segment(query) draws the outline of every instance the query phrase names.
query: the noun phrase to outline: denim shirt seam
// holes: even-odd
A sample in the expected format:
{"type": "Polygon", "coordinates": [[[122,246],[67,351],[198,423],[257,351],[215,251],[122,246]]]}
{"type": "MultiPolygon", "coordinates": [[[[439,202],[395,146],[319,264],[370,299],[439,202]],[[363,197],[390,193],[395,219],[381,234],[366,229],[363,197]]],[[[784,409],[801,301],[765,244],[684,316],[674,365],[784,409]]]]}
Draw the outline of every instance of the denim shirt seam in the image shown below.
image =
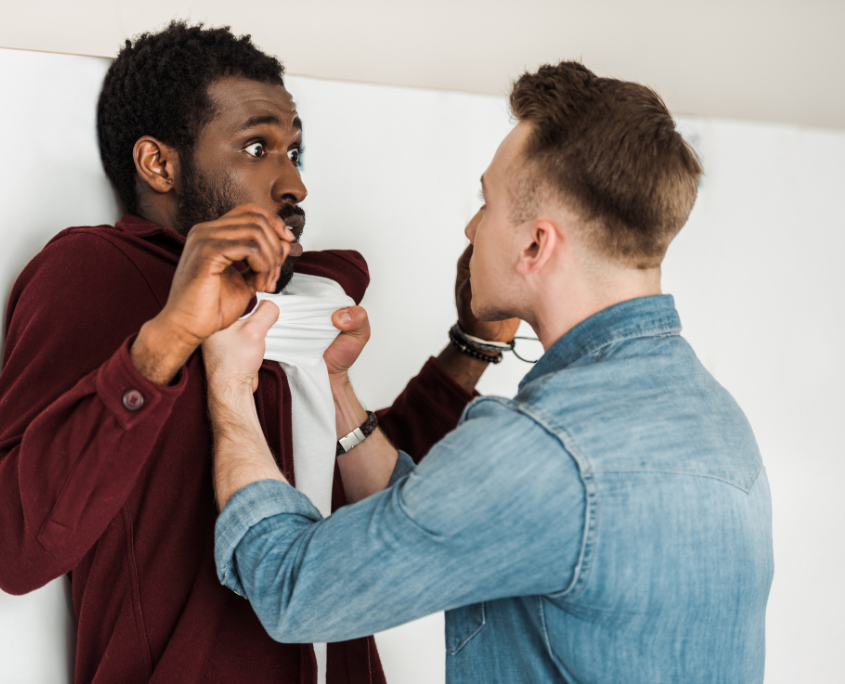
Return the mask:
{"type": "Polygon", "coordinates": [[[527,382],[523,379],[519,387],[520,392],[526,387],[535,383],[544,381],[560,372],[564,372],[573,365],[592,355],[597,356],[591,363],[598,363],[602,361],[609,348],[618,344],[632,340],[647,338],[653,338],[657,339],[680,336],[681,328],[667,330],[665,326],[655,325],[648,328],[614,336],[592,344],[586,344],[576,358],[571,359],[557,368],[551,369],[540,377],[534,378],[527,382]]]}
{"type": "Polygon", "coordinates": [[[764,466],[761,462],[759,469],[753,481],[748,488],[741,485],[734,481],[713,474],[688,471],[669,470],[661,468],[653,469],[646,468],[630,469],[625,469],[617,468],[598,471],[598,474],[649,473],[648,474],[656,473],[712,479],[720,481],[737,488],[747,493],[751,493],[759,480],[760,476],[764,470],[764,466]]]}
{"type": "Polygon", "coordinates": [[[593,559],[598,527],[598,491],[590,461],[572,436],[549,416],[535,407],[531,408],[520,402],[499,397],[481,397],[474,402],[494,401],[529,418],[559,442],[566,453],[575,461],[585,493],[585,507],[581,545],[577,561],[572,569],[572,577],[569,583],[560,591],[547,594],[550,598],[574,598],[582,591],[589,577],[593,559]]]}
{"type": "Polygon", "coordinates": [[[604,352],[609,347],[616,344],[633,340],[648,338],[663,338],[677,336],[681,333],[680,328],[676,329],[666,329],[665,325],[656,324],[645,328],[630,331],[620,334],[612,335],[608,338],[596,343],[585,345],[582,355],[577,360],[586,356],[600,352],[604,352]]]}

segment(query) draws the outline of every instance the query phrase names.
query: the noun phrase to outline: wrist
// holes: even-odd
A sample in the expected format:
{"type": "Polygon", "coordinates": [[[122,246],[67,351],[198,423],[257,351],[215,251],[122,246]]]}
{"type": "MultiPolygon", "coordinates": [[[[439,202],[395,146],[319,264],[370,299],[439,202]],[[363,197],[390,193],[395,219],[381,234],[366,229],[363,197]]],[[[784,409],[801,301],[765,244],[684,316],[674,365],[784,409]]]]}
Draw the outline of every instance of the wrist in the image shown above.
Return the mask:
{"type": "Polygon", "coordinates": [[[489,363],[497,364],[502,361],[504,352],[513,350],[514,344],[513,340],[506,342],[502,342],[495,340],[488,340],[476,337],[466,332],[458,321],[449,331],[450,343],[462,353],[482,361],[489,363]]]}
{"type": "Polygon", "coordinates": [[[472,395],[478,382],[490,364],[462,353],[450,343],[439,354],[436,359],[442,370],[454,380],[463,389],[472,395]]]}
{"type": "Polygon", "coordinates": [[[362,424],[367,418],[367,413],[358,399],[347,376],[344,380],[338,379],[337,383],[332,384],[333,397],[335,406],[336,430],[338,439],[344,436],[362,424]]]}
{"type": "Polygon", "coordinates": [[[251,387],[243,383],[223,384],[214,385],[209,382],[208,391],[208,407],[211,425],[216,438],[224,438],[231,437],[237,440],[250,439],[259,439],[259,435],[263,435],[256,411],[254,398],[251,387]]]}
{"type": "Polygon", "coordinates": [[[218,370],[212,370],[206,367],[206,379],[209,405],[213,404],[224,407],[235,406],[251,405],[257,384],[255,375],[228,375],[218,370]]]}
{"type": "Polygon", "coordinates": [[[130,357],[137,370],[145,377],[151,381],[161,385],[169,384],[200,343],[192,343],[179,334],[158,316],[143,324],[130,350],[130,357]]]}
{"type": "Polygon", "coordinates": [[[329,377],[330,385],[333,392],[338,391],[347,391],[352,388],[348,373],[348,369],[343,371],[334,373],[330,372],[329,377]]]}

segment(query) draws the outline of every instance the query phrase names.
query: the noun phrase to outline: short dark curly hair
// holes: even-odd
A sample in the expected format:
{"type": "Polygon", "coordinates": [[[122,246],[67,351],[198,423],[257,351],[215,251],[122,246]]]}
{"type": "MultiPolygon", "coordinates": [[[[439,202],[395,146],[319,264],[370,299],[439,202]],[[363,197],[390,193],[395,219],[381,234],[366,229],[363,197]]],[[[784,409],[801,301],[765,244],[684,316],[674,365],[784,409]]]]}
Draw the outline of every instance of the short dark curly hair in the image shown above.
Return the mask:
{"type": "Polygon", "coordinates": [[[159,33],[146,33],[127,41],[108,70],[98,102],[97,125],[100,153],[104,168],[128,212],[137,213],[136,171],[133,156],[134,143],[144,135],[149,135],[174,148],[183,159],[190,160],[199,131],[214,115],[214,106],[207,93],[208,86],[218,78],[232,75],[283,85],[284,68],[279,60],[262,52],[252,44],[250,35],[235,37],[229,27],[206,28],[201,24],[190,26],[184,21],[173,21],[159,33]]]}

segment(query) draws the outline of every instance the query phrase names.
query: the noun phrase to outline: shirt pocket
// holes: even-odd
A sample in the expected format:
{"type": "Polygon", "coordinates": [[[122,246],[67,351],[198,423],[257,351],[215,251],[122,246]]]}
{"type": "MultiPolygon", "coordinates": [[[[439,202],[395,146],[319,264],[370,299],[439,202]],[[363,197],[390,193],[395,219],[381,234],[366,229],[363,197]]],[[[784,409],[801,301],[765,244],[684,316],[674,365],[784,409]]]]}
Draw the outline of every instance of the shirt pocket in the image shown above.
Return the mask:
{"type": "Polygon", "coordinates": [[[482,630],[486,623],[485,603],[478,603],[448,611],[446,615],[446,650],[448,654],[455,655],[474,637],[482,630]]]}

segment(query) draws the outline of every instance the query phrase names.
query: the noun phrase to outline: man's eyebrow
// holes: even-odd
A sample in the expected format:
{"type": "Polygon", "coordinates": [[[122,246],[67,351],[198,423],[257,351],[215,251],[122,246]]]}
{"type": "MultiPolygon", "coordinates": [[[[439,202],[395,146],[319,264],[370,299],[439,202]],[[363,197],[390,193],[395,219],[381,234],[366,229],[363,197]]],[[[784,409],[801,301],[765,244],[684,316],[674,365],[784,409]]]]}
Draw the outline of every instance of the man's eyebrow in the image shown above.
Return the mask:
{"type": "MultiPolygon", "coordinates": [[[[251,117],[237,128],[236,133],[242,132],[264,124],[269,124],[281,126],[281,120],[275,115],[269,114],[267,115],[258,115],[251,117]]],[[[293,119],[291,126],[298,130],[302,130],[302,121],[298,116],[293,119]]]]}
{"type": "Polygon", "coordinates": [[[280,122],[277,116],[273,115],[258,115],[249,118],[249,119],[238,127],[236,131],[239,133],[263,124],[271,124],[280,125],[280,122]]]}

